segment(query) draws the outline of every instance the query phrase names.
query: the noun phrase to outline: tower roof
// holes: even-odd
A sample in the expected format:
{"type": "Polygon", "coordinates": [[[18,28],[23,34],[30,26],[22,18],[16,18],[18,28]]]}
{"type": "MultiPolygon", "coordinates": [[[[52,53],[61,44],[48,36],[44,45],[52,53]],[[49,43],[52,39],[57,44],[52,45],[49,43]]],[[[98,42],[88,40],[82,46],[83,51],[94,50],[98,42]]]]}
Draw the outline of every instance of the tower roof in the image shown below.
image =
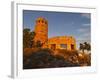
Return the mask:
{"type": "Polygon", "coordinates": [[[38,17],[36,20],[36,21],[41,20],[43,20],[47,22],[47,20],[43,17],[38,17]]]}
{"type": "Polygon", "coordinates": [[[46,20],[47,21],[44,17],[39,17],[35,20],[46,20]]]}

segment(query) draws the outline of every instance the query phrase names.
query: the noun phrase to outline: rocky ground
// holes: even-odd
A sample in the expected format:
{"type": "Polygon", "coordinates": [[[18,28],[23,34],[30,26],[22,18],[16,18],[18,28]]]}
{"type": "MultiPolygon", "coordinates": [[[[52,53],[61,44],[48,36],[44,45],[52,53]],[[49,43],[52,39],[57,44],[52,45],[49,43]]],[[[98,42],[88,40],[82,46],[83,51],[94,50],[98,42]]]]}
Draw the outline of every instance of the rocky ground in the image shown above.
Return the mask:
{"type": "Polygon", "coordinates": [[[91,55],[89,54],[84,53],[77,51],[71,51],[61,50],[57,50],[53,51],[49,49],[33,48],[27,48],[23,50],[23,69],[29,69],[44,68],[49,68],[64,67],[70,67],[85,66],[90,66],[91,64],[91,55]]]}

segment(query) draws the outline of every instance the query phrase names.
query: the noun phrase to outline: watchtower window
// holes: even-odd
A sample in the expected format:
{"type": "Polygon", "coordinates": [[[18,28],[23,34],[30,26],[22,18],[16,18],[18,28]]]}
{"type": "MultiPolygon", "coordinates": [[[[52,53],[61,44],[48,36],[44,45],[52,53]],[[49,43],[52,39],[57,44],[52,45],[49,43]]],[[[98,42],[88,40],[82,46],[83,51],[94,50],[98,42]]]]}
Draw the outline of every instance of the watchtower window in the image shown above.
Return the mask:
{"type": "Polygon", "coordinates": [[[71,44],[71,50],[74,50],[74,46],[75,45],[71,44]]]}
{"type": "Polygon", "coordinates": [[[43,19],[42,22],[43,23],[44,23],[43,19]]]}
{"type": "Polygon", "coordinates": [[[56,49],[56,44],[51,44],[51,49],[54,50],[56,49]]]}
{"type": "Polygon", "coordinates": [[[37,21],[40,22],[40,20],[37,21]]]}
{"type": "Polygon", "coordinates": [[[46,24],[47,24],[46,20],[45,23],[46,24]]]}

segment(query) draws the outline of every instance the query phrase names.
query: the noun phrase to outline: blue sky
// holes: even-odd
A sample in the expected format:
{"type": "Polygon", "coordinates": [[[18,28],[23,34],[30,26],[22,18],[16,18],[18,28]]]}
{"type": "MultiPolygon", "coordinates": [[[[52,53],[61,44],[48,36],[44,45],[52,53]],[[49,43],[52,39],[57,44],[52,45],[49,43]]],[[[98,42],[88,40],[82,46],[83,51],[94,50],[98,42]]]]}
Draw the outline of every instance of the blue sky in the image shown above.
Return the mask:
{"type": "Polygon", "coordinates": [[[51,12],[45,11],[36,11],[28,10],[24,10],[23,13],[23,26],[24,28],[28,28],[31,29],[32,32],[34,29],[35,24],[35,20],[39,17],[43,17],[48,20],[48,37],[59,36],[67,35],[68,36],[74,36],[76,39],[78,46],[80,42],[85,42],[85,41],[90,43],[91,33],[91,14],[89,13],[78,13],[72,12],[74,13],[68,12],[53,12],[49,11],[51,12]]]}

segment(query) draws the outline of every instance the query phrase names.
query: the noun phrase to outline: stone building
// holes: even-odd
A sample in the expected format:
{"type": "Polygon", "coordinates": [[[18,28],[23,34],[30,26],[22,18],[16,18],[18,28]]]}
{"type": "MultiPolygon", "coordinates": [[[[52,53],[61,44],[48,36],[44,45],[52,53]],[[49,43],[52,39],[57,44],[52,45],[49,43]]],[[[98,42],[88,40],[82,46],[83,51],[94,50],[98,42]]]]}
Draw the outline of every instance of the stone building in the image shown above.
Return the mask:
{"type": "Polygon", "coordinates": [[[50,48],[54,50],[57,49],[61,49],[74,50],[76,49],[76,44],[74,43],[76,43],[74,38],[71,36],[56,36],[58,37],[49,38],[48,41],[48,48],[50,48]]]}
{"type": "Polygon", "coordinates": [[[34,39],[35,42],[39,41],[44,45],[41,47],[46,48],[48,48],[53,50],[60,49],[72,50],[76,50],[76,42],[74,37],[72,36],[57,36],[50,38],[48,38],[48,22],[45,18],[39,17],[38,19],[37,17],[34,33],[35,31],[36,35],[34,39]]]}

